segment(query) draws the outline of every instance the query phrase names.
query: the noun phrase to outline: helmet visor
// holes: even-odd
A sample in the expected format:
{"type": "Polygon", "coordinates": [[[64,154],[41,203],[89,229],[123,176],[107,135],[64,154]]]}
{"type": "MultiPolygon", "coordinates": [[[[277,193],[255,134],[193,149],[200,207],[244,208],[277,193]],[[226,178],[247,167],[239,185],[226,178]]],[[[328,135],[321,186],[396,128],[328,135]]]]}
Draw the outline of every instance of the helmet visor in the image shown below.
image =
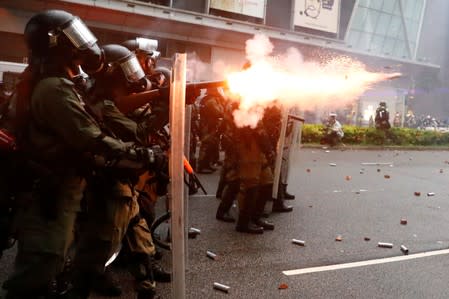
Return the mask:
{"type": "Polygon", "coordinates": [[[62,30],[69,39],[77,49],[83,50],[89,48],[98,41],[96,38],[84,23],[77,17],[70,22],[69,22],[68,26],[63,29],[62,30]]]}
{"type": "Polygon", "coordinates": [[[138,45],[138,49],[145,52],[150,53],[154,52],[157,48],[158,46],[158,42],[159,41],[150,39],[144,38],[136,38],[137,43],[138,45]]]}
{"type": "Polygon", "coordinates": [[[136,82],[143,78],[145,74],[139,62],[135,56],[133,55],[132,55],[128,57],[124,61],[120,62],[120,66],[126,78],[129,82],[136,82]]]}

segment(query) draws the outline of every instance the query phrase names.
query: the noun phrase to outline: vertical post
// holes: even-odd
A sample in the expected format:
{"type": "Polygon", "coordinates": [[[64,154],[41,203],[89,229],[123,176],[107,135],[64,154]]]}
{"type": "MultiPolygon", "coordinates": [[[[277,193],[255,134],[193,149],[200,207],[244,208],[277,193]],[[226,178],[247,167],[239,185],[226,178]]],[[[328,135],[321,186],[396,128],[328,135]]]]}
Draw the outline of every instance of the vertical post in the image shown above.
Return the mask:
{"type": "Polygon", "coordinates": [[[212,0],[206,0],[205,3],[205,14],[209,14],[210,6],[210,1],[212,0]]]}
{"type": "Polygon", "coordinates": [[[282,159],[283,150],[285,142],[287,125],[288,121],[288,110],[286,107],[282,106],[282,120],[281,127],[280,136],[279,140],[277,144],[276,157],[274,173],[273,186],[272,196],[273,198],[277,198],[280,178],[282,159]]]}
{"type": "Polygon", "coordinates": [[[295,16],[296,10],[295,12],[296,6],[296,0],[291,0],[291,5],[290,22],[290,30],[293,31],[294,31],[295,27],[294,22],[295,16]]]}
{"type": "Polygon", "coordinates": [[[170,188],[172,200],[171,210],[172,250],[173,280],[172,278],[172,297],[181,299],[185,298],[185,238],[186,232],[184,220],[184,182],[183,178],[184,172],[183,167],[184,145],[185,107],[186,73],[186,54],[180,54],[176,53],[174,57],[172,80],[170,88],[170,131],[171,139],[169,167],[171,181],[170,188]]]}

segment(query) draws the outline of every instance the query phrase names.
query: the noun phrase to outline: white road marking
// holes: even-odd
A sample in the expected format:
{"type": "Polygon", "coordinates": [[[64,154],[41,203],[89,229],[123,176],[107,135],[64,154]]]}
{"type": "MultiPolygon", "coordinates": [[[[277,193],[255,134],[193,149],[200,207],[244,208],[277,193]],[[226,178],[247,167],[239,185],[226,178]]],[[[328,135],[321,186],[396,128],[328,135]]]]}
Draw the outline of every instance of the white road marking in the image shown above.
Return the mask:
{"type": "Polygon", "coordinates": [[[364,261],[354,262],[342,264],[338,264],[325,266],[315,267],[299,269],[283,271],[282,273],[288,276],[298,275],[310,273],[328,271],[359,267],[373,265],[395,262],[397,262],[427,257],[440,255],[449,254],[449,249],[442,250],[432,251],[427,252],[419,253],[408,255],[400,256],[378,259],[364,261]]]}

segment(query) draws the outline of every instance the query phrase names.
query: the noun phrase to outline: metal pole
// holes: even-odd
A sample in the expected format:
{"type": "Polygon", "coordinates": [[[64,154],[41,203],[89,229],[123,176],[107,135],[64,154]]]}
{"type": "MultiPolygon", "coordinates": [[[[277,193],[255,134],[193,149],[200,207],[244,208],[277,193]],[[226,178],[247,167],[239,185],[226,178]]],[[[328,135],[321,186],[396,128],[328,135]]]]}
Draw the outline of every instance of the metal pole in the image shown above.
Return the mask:
{"type": "Polygon", "coordinates": [[[206,0],[205,3],[205,14],[209,14],[210,6],[210,1],[212,0],[206,0]]]}
{"type": "Polygon", "coordinates": [[[295,28],[294,21],[296,10],[295,12],[296,4],[296,0],[291,0],[291,5],[290,22],[290,30],[293,31],[294,31],[295,28]]]}
{"type": "Polygon", "coordinates": [[[185,106],[186,72],[186,54],[180,54],[176,53],[174,57],[172,80],[170,88],[170,128],[171,140],[169,166],[170,176],[171,180],[170,189],[172,197],[172,203],[171,207],[172,253],[173,277],[172,282],[172,298],[181,299],[185,298],[185,238],[186,232],[184,220],[184,182],[183,178],[184,174],[183,166],[184,146],[185,106]]]}
{"type": "Polygon", "coordinates": [[[278,190],[280,178],[282,159],[282,155],[285,142],[287,125],[288,121],[288,110],[287,108],[282,106],[282,119],[280,136],[279,140],[277,144],[276,157],[274,173],[272,197],[277,199],[278,194],[278,190]]]}

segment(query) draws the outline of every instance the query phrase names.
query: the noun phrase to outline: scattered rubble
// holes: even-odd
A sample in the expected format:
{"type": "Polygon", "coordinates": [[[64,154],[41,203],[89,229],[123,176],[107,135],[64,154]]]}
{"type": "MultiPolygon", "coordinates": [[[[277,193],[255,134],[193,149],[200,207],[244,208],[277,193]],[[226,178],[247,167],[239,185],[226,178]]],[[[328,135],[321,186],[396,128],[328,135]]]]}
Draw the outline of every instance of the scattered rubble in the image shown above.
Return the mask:
{"type": "Polygon", "coordinates": [[[213,283],[213,288],[224,292],[227,293],[229,292],[230,288],[229,286],[216,282],[213,283]]]}
{"type": "Polygon", "coordinates": [[[406,255],[409,253],[409,249],[404,245],[401,245],[400,248],[402,252],[406,255]]]}
{"type": "Polygon", "coordinates": [[[305,246],[305,241],[296,239],[292,239],[292,243],[293,243],[300,246],[305,246]]]}
{"type": "Polygon", "coordinates": [[[284,283],[283,283],[279,285],[278,289],[287,289],[288,287],[288,285],[284,283]]]}
{"type": "Polygon", "coordinates": [[[378,242],[378,247],[385,248],[393,248],[393,244],[392,243],[378,242]]]}
{"type": "Polygon", "coordinates": [[[214,253],[208,250],[207,252],[206,250],[206,253],[207,257],[213,260],[217,260],[218,256],[217,258],[217,254],[214,253]]]}

